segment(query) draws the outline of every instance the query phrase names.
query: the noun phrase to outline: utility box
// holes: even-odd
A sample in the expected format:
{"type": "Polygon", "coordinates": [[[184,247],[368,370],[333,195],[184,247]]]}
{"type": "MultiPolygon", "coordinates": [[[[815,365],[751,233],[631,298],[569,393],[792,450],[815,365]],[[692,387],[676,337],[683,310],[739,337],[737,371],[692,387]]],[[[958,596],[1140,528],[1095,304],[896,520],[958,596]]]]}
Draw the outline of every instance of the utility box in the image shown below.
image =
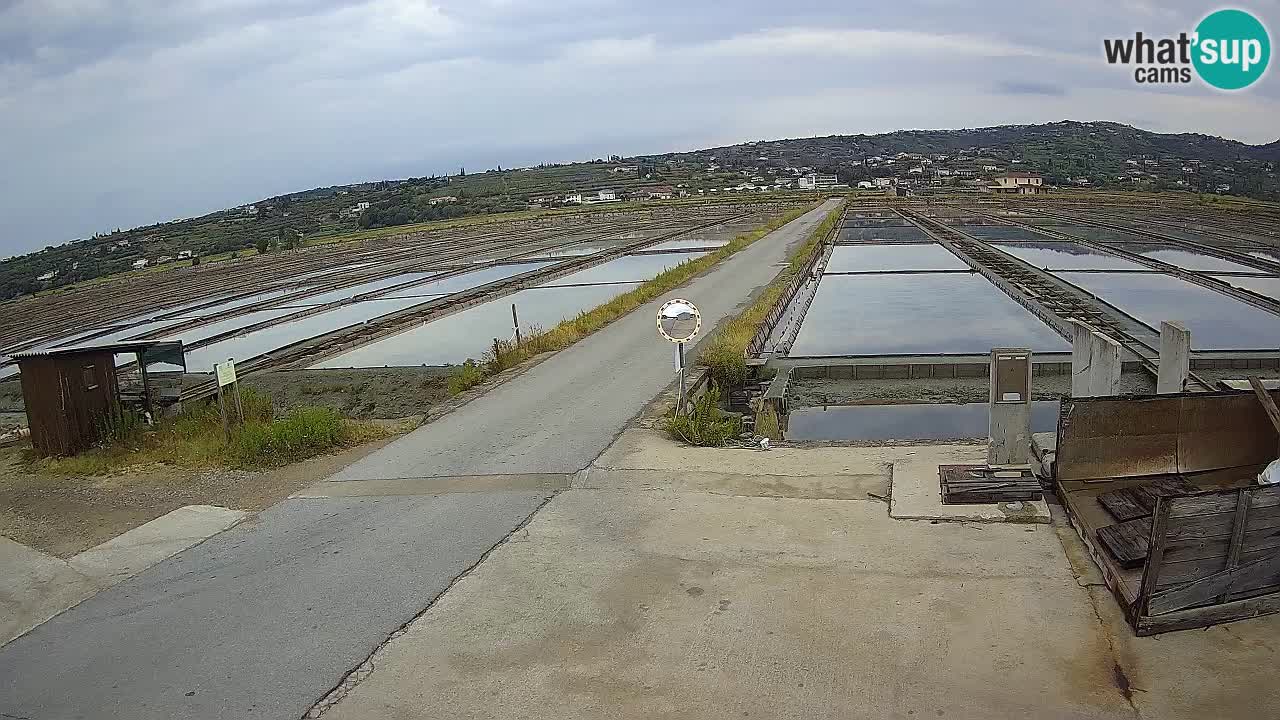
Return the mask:
{"type": "Polygon", "coordinates": [[[995,348],[991,351],[990,366],[991,389],[989,407],[990,413],[988,459],[989,465],[1024,465],[1029,463],[1031,431],[1030,425],[1032,356],[1028,348],[995,348]]]}

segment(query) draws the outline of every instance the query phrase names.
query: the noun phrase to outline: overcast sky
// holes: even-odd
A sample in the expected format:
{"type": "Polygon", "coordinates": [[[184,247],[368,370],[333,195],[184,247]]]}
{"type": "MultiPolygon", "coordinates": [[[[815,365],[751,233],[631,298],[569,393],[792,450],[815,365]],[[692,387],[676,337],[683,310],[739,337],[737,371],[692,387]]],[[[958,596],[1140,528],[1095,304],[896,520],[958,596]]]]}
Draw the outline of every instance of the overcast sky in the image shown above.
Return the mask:
{"type": "MultiPolygon", "coordinates": [[[[1034,3],[888,2],[737,0],[733,3],[493,0],[0,0],[0,256],[122,227],[194,215],[280,193],[349,182],[554,161],[699,148],[748,140],[917,128],[949,128],[1061,120],[1114,120],[1157,131],[1197,131],[1263,144],[1280,136],[1280,87],[1274,70],[1252,88],[1232,95],[1194,86],[1160,90],[1136,85],[1130,72],[1102,61],[1102,36],[1188,32],[1213,5],[1119,0],[1034,3]]],[[[1280,9],[1270,0],[1246,5],[1274,30],[1280,9]]]]}

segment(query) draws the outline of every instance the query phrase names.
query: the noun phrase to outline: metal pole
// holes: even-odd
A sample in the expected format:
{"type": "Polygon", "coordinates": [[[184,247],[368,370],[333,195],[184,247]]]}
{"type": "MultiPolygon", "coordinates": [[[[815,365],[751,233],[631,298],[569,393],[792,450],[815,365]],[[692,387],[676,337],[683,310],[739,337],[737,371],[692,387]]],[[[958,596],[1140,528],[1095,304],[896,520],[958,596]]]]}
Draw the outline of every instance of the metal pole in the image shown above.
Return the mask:
{"type": "Polygon", "coordinates": [[[513,323],[515,330],[516,346],[522,345],[522,341],[517,314],[516,304],[512,302],[511,307],[513,323]]]}
{"type": "Polygon", "coordinates": [[[677,344],[678,348],[679,366],[679,396],[677,408],[677,415],[684,406],[684,402],[686,390],[686,383],[685,362],[684,353],[685,343],[681,342],[677,344]]]}

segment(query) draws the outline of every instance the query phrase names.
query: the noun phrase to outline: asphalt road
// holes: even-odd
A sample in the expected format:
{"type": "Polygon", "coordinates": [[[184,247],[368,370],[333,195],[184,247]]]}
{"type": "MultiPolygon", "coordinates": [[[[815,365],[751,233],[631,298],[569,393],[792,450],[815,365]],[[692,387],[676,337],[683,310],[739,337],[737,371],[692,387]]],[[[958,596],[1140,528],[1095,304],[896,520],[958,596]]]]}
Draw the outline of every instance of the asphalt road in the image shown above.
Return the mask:
{"type": "MultiPolygon", "coordinates": [[[[299,718],[394,631],[409,621],[532,514],[553,493],[534,484],[511,483],[512,489],[415,495],[412,478],[541,473],[573,473],[585,467],[606,448],[622,427],[672,380],[672,347],[655,336],[656,301],[429,426],[419,429],[330,479],[348,489],[363,482],[401,478],[397,495],[293,498],[96,596],[0,649],[0,718],[299,718]]],[[[766,237],[677,293],[698,303],[710,328],[775,275],[787,252],[834,206],[830,203],[766,237]]],[[[441,485],[422,481],[426,494],[441,485]]]]}
{"type": "Polygon", "coordinates": [[[698,305],[706,331],[745,304],[753,291],[764,286],[777,274],[789,248],[806,237],[838,201],[825,204],[752,245],[687,286],[654,301],[537,366],[519,378],[502,385],[437,422],[425,426],[345,469],[332,479],[338,481],[515,473],[574,473],[588,466],[609,444],[625,424],[674,379],[673,346],[658,337],[655,318],[658,308],[671,297],[683,297],[698,305]]]}

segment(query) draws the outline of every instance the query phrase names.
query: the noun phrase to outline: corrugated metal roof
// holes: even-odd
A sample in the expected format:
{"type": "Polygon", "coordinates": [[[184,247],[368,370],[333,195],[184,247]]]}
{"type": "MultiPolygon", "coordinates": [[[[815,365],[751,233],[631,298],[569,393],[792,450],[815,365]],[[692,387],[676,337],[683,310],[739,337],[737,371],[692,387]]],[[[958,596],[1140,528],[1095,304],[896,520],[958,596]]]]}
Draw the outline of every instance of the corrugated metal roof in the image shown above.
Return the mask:
{"type": "Polygon", "coordinates": [[[182,350],[182,341],[136,340],[99,344],[87,344],[11,353],[9,357],[15,360],[44,357],[107,352],[122,353],[146,351],[159,348],[178,351],[182,350]]]}

